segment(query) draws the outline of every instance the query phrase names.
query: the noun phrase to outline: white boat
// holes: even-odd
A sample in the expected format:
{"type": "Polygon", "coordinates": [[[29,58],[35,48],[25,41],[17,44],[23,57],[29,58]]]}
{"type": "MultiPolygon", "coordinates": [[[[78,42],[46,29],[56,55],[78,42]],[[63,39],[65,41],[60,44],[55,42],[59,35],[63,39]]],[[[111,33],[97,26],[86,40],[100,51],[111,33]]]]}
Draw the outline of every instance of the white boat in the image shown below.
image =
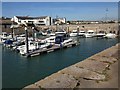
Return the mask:
{"type": "Polygon", "coordinates": [[[55,36],[55,33],[48,33],[50,34],[46,34],[49,36],[55,36]]]}
{"type": "MultiPolygon", "coordinates": [[[[22,54],[24,50],[25,53],[26,49],[26,44],[24,45],[19,46],[18,45],[17,50],[21,52],[19,53],[22,54]]],[[[31,40],[30,42],[29,40],[28,45],[29,50],[32,50],[34,48],[35,50],[35,46],[33,42],[31,40]]]]}
{"type": "Polygon", "coordinates": [[[61,34],[65,34],[68,33],[64,30],[59,30],[55,32],[55,35],[61,34]]]}
{"type": "Polygon", "coordinates": [[[45,39],[48,43],[54,44],[55,42],[55,36],[51,36],[45,39]]]}
{"type": "Polygon", "coordinates": [[[34,34],[37,34],[34,36],[38,35],[47,36],[47,32],[43,31],[39,31],[39,32],[34,34]]]}
{"type": "Polygon", "coordinates": [[[7,34],[6,32],[2,32],[0,35],[0,43],[4,43],[5,41],[9,39],[9,40],[12,39],[12,35],[7,34]]]}
{"type": "Polygon", "coordinates": [[[69,38],[70,39],[64,40],[61,44],[63,45],[61,46],[66,46],[72,43],[73,43],[73,39],[69,38]]]}
{"type": "Polygon", "coordinates": [[[80,31],[79,32],[79,36],[85,36],[85,34],[86,32],[82,30],[80,31]]]}
{"type": "Polygon", "coordinates": [[[6,32],[2,32],[2,35],[1,33],[0,38],[4,38],[8,39],[12,38],[12,35],[7,34],[6,32]]]}
{"type": "MultiPolygon", "coordinates": [[[[42,42],[37,42],[29,41],[28,45],[29,51],[33,51],[38,49],[42,49],[46,48],[51,45],[51,44],[44,40],[40,41],[42,42]]],[[[27,53],[26,46],[27,45],[23,45],[19,47],[18,48],[19,52],[20,50],[20,54],[25,55],[27,53]]]]}
{"type": "Polygon", "coordinates": [[[92,30],[88,30],[86,34],[85,32],[85,37],[88,38],[96,36],[95,32],[92,30]]]}
{"type": "Polygon", "coordinates": [[[70,34],[71,37],[77,36],[78,35],[77,30],[73,30],[70,34]]]}
{"type": "Polygon", "coordinates": [[[116,38],[117,36],[117,35],[113,33],[109,33],[104,36],[107,38],[116,38]]]}
{"type": "Polygon", "coordinates": [[[106,34],[104,33],[98,33],[97,32],[96,37],[105,37],[106,34]]]}
{"type": "Polygon", "coordinates": [[[55,36],[55,33],[53,32],[51,31],[53,30],[47,30],[47,36],[55,36]]]}
{"type": "Polygon", "coordinates": [[[42,32],[43,37],[44,36],[47,36],[47,33],[46,32],[42,32]]]}

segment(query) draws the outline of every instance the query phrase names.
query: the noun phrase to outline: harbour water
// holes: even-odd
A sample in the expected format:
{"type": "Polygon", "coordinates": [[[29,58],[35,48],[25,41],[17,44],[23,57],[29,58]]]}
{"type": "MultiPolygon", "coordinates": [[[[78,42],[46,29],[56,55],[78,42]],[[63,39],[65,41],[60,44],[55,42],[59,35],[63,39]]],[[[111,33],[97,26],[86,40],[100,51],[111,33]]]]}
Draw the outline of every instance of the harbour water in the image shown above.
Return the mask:
{"type": "Polygon", "coordinates": [[[44,54],[39,56],[34,57],[26,58],[22,56],[18,53],[14,52],[11,50],[3,47],[2,50],[2,78],[3,78],[2,82],[3,88],[23,88],[23,87],[33,83],[39,80],[44,78],[49,75],[53,74],[53,73],[66,67],[81,61],[97,53],[118,43],[118,39],[105,39],[87,38],[80,38],[80,45],[73,47],[65,49],[57,50],[59,51],[52,52],[48,54],[44,54]]]}

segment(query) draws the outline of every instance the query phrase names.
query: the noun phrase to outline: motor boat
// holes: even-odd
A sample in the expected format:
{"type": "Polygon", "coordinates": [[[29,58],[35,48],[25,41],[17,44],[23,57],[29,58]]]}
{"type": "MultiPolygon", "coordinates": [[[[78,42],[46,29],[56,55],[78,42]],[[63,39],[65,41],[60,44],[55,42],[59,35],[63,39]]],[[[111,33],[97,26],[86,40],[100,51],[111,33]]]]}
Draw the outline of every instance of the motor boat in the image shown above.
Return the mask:
{"type": "MultiPolygon", "coordinates": [[[[29,41],[28,44],[29,52],[39,49],[43,49],[49,47],[51,44],[46,41],[47,40],[43,40],[39,42],[37,42],[29,41]]],[[[27,45],[23,45],[21,46],[20,46],[17,48],[20,52],[20,54],[25,55],[27,53],[26,46],[27,45]]]]}
{"type": "Polygon", "coordinates": [[[71,43],[73,43],[73,39],[69,38],[65,40],[61,43],[63,45],[61,46],[66,46],[70,44],[71,43]]]}
{"type": "Polygon", "coordinates": [[[70,34],[71,37],[77,36],[78,34],[77,30],[73,30],[70,34]]]}
{"type": "Polygon", "coordinates": [[[68,33],[64,30],[59,30],[55,32],[55,35],[60,35],[61,34],[62,35],[68,33]]]}
{"type": "Polygon", "coordinates": [[[61,47],[67,46],[68,45],[76,41],[72,39],[72,38],[64,36],[65,35],[59,35],[57,36],[56,36],[55,40],[55,44],[61,47]]]}
{"type": "Polygon", "coordinates": [[[53,32],[51,31],[53,30],[47,30],[47,36],[55,36],[55,33],[53,32]]]}
{"type": "Polygon", "coordinates": [[[92,30],[88,30],[86,34],[85,32],[85,37],[88,38],[95,37],[96,35],[96,33],[92,30]]]}
{"type": "Polygon", "coordinates": [[[2,35],[1,33],[0,38],[8,39],[12,38],[12,35],[5,33],[7,32],[2,32],[2,35]]]}
{"type": "Polygon", "coordinates": [[[103,37],[101,38],[105,37],[106,33],[103,31],[98,31],[100,32],[96,34],[96,37],[99,37],[97,38],[101,37],[103,37]]]}
{"type": "Polygon", "coordinates": [[[104,36],[107,38],[116,38],[117,36],[117,35],[113,33],[109,33],[104,36]]]}
{"type": "Polygon", "coordinates": [[[55,37],[57,36],[51,36],[45,39],[48,43],[54,44],[55,42],[55,37]]]}
{"type": "Polygon", "coordinates": [[[2,32],[0,35],[0,42],[1,44],[5,42],[7,40],[8,40],[12,39],[12,35],[7,34],[6,32],[2,32]]]}
{"type": "Polygon", "coordinates": [[[106,34],[104,33],[98,33],[97,32],[96,37],[100,38],[101,36],[102,38],[105,37],[106,34]]]}
{"type": "Polygon", "coordinates": [[[82,30],[80,31],[79,32],[79,36],[84,37],[86,32],[82,30]]]}

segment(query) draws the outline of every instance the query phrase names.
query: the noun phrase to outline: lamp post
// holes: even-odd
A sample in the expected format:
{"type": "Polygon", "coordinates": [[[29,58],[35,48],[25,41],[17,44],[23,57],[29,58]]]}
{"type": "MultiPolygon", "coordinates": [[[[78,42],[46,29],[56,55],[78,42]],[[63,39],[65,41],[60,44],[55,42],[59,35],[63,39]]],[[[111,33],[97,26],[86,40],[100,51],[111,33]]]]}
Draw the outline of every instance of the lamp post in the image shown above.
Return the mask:
{"type": "Polygon", "coordinates": [[[28,34],[27,27],[25,27],[25,32],[26,40],[25,45],[26,43],[26,51],[27,57],[29,52],[28,39],[28,34]]]}

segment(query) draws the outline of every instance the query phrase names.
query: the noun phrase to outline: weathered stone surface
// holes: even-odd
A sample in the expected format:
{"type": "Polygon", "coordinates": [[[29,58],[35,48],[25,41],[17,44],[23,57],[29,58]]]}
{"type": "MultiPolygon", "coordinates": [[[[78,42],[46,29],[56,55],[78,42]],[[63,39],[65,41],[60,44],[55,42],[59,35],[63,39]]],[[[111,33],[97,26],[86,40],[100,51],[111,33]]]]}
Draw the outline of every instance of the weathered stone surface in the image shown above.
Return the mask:
{"type": "Polygon", "coordinates": [[[88,60],[80,62],[80,63],[75,64],[75,66],[79,67],[90,70],[96,72],[102,73],[102,72],[108,65],[108,63],[98,62],[93,60],[89,60],[88,58],[88,60]]]}
{"type": "Polygon", "coordinates": [[[118,51],[118,46],[111,46],[113,47],[109,48],[108,49],[103,51],[98,54],[102,56],[110,57],[118,51]]]}
{"type": "Polygon", "coordinates": [[[96,80],[104,80],[105,78],[105,76],[101,74],[97,73],[96,72],[85,69],[76,67],[74,66],[70,66],[72,67],[69,67],[59,72],[62,73],[63,73],[74,76],[76,79],[85,78],[85,79],[96,80]]]}
{"type": "Polygon", "coordinates": [[[118,60],[116,58],[112,57],[107,57],[100,55],[96,55],[93,57],[91,57],[88,59],[100,62],[107,63],[111,64],[116,62],[118,60]]]}
{"type": "Polygon", "coordinates": [[[40,88],[34,84],[27,86],[23,89],[21,90],[40,90],[40,88]]]}
{"type": "MultiPolygon", "coordinates": [[[[93,80],[89,80],[81,79],[80,84],[80,85],[75,88],[97,88],[99,87],[97,87],[99,83],[97,83],[97,82],[93,80]]],[[[82,89],[80,89],[80,90],[81,90],[82,89]]]]}
{"type": "Polygon", "coordinates": [[[116,54],[120,55],[116,52],[118,52],[118,45],[114,46],[97,54],[96,54],[85,60],[76,64],[59,71],[59,72],[56,73],[49,76],[44,79],[37,82],[36,83],[29,86],[25,87],[25,89],[30,87],[31,88],[36,88],[34,89],[39,90],[41,88],[67,88],[71,89],[73,88],[77,90],[82,90],[84,88],[118,88],[118,60],[119,60],[117,56],[116,55],[116,54]]]}
{"type": "Polygon", "coordinates": [[[37,86],[41,86],[41,88],[62,88],[60,87],[65,88],[70,88],[75,87],[77,82],[75,78],[72,78],[74,77],[66,74],[56,73],[57,74],[53,74],[53,75],[49,77],[44,79],[44,80],[39,81],[35,83],[37,86]]]}
{"type": "Polygon", "coordinates": [[[118,62],[114,64],[113,63],[110,67],[110,71],[109,69],[106,73],[108,75],[105,80],[100,81],[90,80],[81,79],[80,81],[80,85],[75,88],[118,88],[118,62]]]}

